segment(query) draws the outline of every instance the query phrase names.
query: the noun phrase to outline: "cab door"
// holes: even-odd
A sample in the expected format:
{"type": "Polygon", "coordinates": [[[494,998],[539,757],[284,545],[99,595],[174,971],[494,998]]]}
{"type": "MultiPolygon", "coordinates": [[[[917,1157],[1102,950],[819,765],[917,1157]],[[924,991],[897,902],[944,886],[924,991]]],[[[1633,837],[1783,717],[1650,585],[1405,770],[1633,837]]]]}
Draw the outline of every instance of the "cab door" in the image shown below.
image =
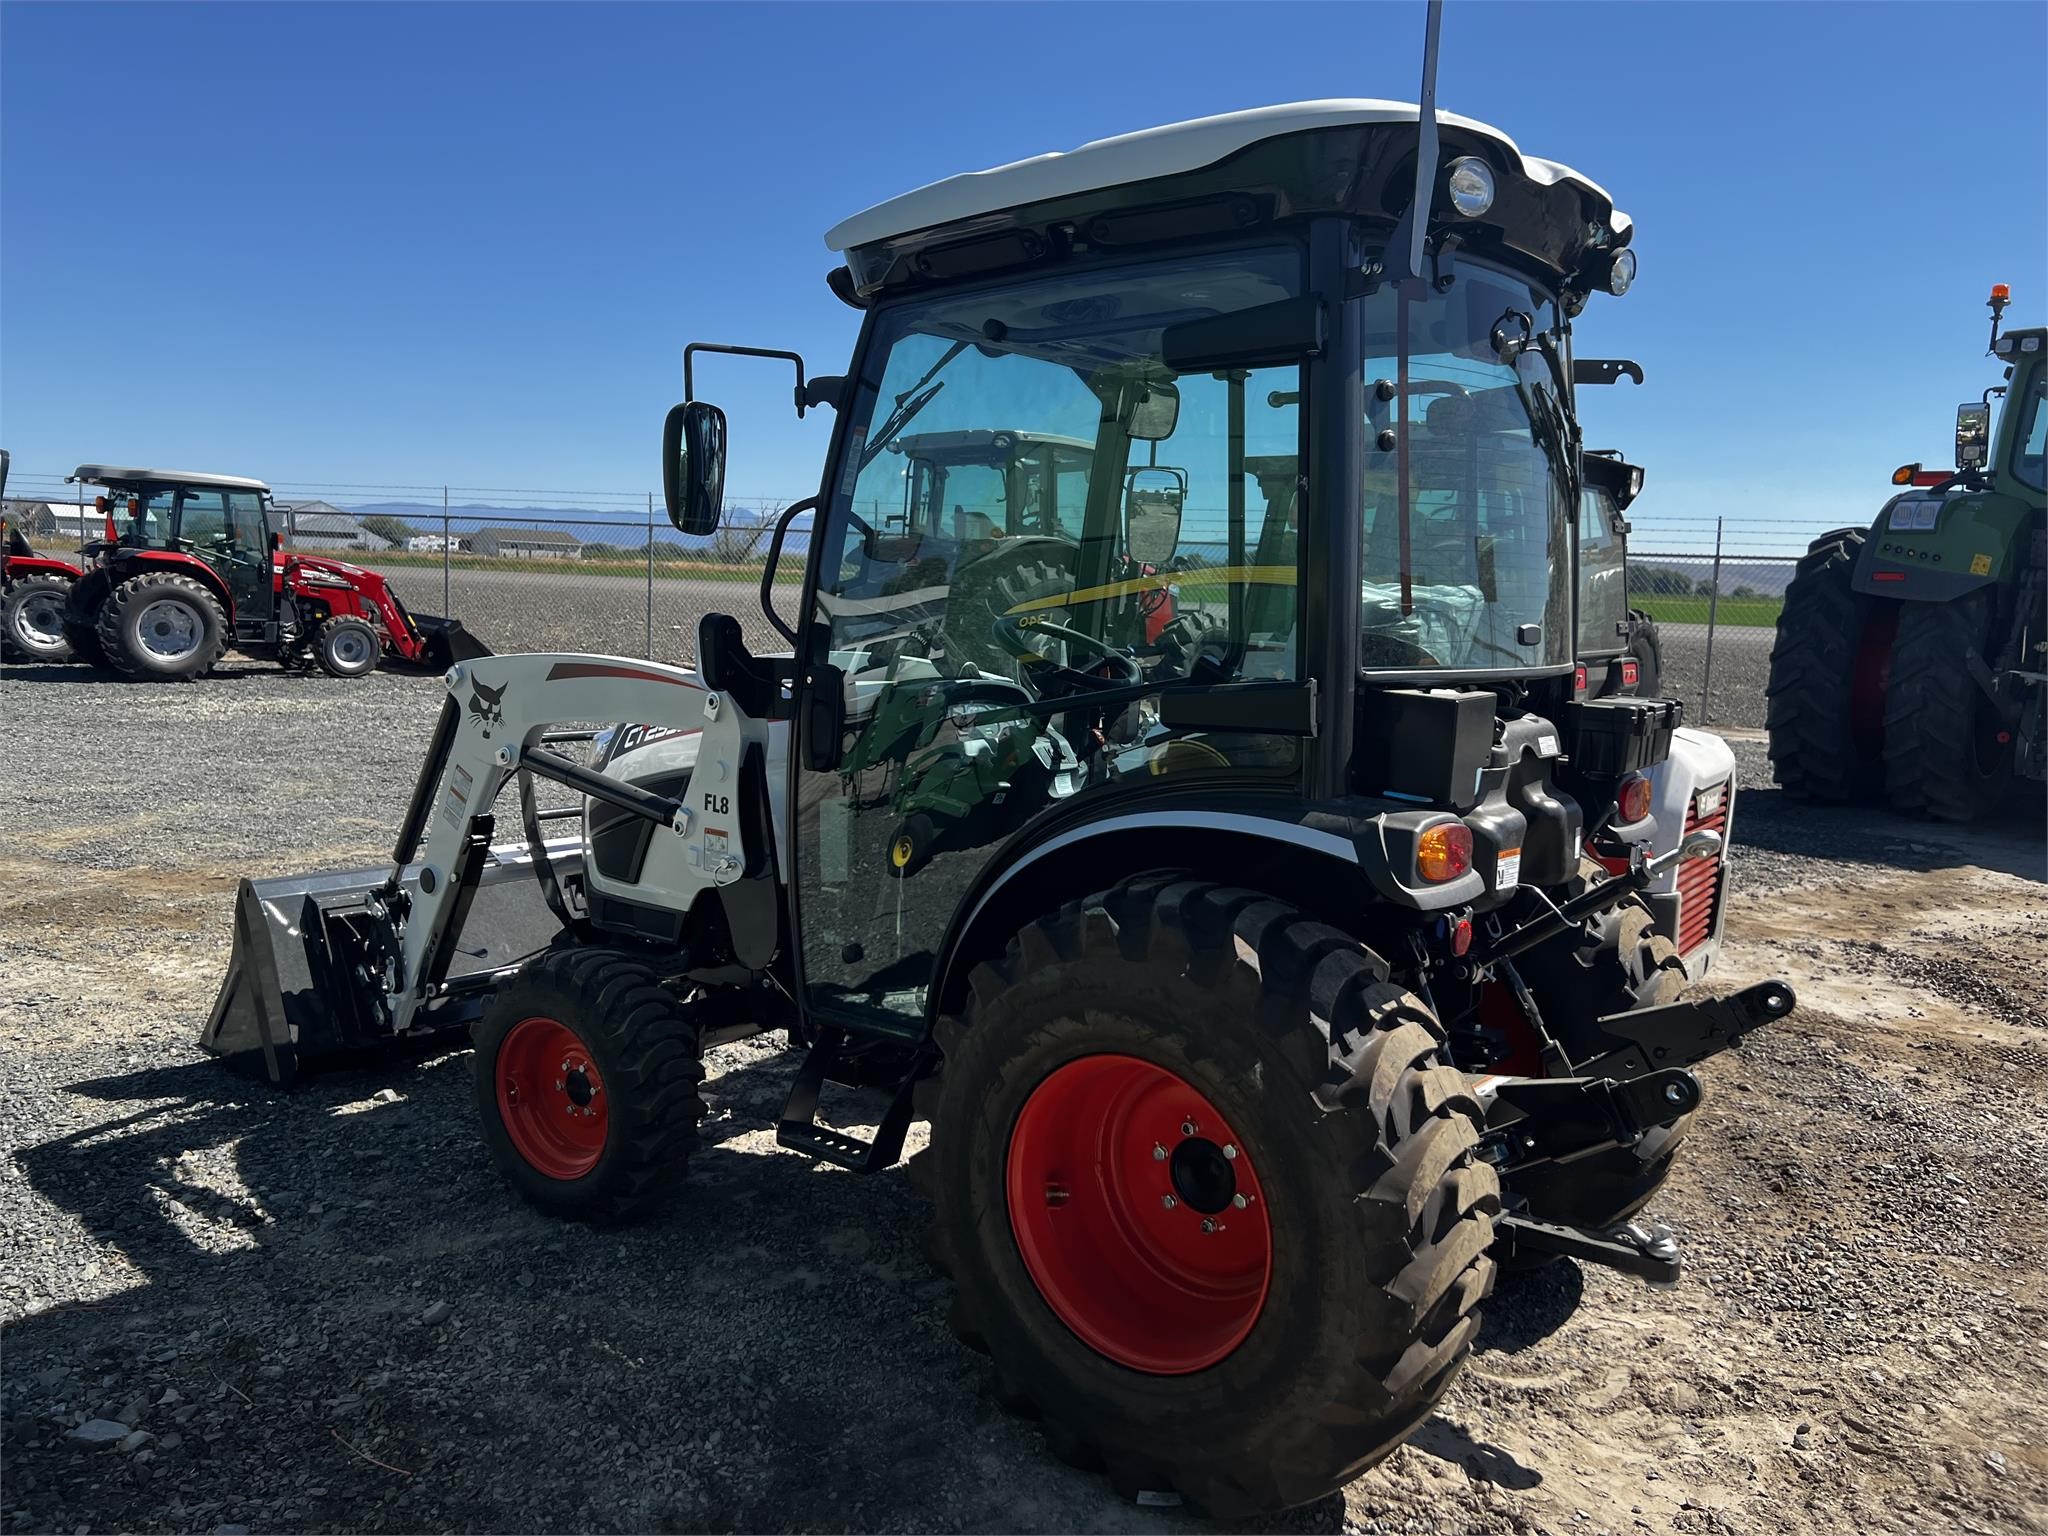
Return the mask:
{"type": "MultiPolygon", "coordinates": [[[[816,742],[818,711],[800,709],[793,775],[793,894],[806,1010],[845,1026],[912,1037],[923,1032],[928,991],[947,931],[1001,851],[1051,817],[1079,816],[1178,775],[1297,785],[1314,711],[1296,623],[1300,582],[1292,520],[1301,482],[1303,369],[1294,366],[1172,373],[1158,362],[1159,327],[1141,320],[1128,337],[1112,333],[1102,316],[1185,314],[1189,295],[1256,305],[1286,294],[1293,277],[1292,255],[1253,265],[1243,257],[1140,274],[1126,292],[1105,276],[1092,280],[1108,295],[1073,304],[1057,280],[1003,295],[941,300],[872,322],[826,508],[819,517],[804,635],[808,676],[841,677],[845,715],[838,741],[816,742]],[[1019,534],[958,529],[949,517],[903,516],[924,486],[904,438],[933,432],[1015,434],[1093,445],[1061,461],[1056,515],[1019,534]],[[1189,476],[1177,548],[1160,549],[1153,526],[1134,548],[1127,485],[1155,454],[1189,476]],[[1274,727],[1244,721],[1243,685],[1273,690],[1274,727]],[[1149,415],[1135,380],[1159,382],[1179,409],[1149,415]],[[1231,688],[1234,714],[1202,699],[1217,688],[1231,688]]],[[[1156,509],[1143,502],[1139,523],[1157,525],[1156,509]]]]}

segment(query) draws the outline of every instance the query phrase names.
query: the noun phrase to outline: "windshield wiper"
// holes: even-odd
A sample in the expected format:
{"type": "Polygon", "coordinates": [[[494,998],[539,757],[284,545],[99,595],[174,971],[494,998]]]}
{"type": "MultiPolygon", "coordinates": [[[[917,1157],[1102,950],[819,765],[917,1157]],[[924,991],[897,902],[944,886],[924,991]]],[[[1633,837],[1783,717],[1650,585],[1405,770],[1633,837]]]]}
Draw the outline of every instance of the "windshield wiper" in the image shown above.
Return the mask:
{"type": "Polygon", "coordinates": [[[895,407],[872,437],[859,462],[859,469],[864,469],[889,446],[945,386],[945,382],[931,383],[933,379],[971,344],[961,340],[947,350],[923,376],[895,397],[895,407]]]}

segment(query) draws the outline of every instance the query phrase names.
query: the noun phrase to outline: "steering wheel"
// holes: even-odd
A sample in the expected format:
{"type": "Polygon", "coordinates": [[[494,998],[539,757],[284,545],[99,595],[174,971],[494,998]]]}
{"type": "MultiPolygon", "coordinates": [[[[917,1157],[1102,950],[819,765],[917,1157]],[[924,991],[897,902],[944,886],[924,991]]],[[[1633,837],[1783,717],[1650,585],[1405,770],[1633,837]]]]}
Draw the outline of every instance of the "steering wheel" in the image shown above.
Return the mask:
{"type": "Polygon", "coordinates": [[[1119,688],[1144,682],[1144,672],[1135,659],[1108,642],[1067,626],[1023,616],[1007,615],[999,617],[992,626],[993,636],[1006,652],[1030,668],[1039,692],[1083,693],[1119,688]],[[1050,661],[1040,648],[1040,637],[1051,637],[1096,658],[1097,671],[1050,661]],[[1064,685],[1056,691],[1045,686],[1048,682],[1064,685]]]}

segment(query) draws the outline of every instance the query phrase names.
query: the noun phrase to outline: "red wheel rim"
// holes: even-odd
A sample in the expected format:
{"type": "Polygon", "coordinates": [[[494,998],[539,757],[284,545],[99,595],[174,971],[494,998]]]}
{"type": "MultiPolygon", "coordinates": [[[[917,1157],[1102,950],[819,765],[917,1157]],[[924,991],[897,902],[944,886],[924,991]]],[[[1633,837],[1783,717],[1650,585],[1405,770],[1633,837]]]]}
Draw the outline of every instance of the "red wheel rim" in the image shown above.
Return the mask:
{"type": "Polygon", "coordinates": [[[569,1181],[587,1174],[603,1154],[608,1128],[608,1098],[599,1072],[580,1036],[556,1019],[529,1016],[509,1031],[499,1049],[496,1068],[497,1102],[501,1120],[515,1149],[526,1162],[547,1177],[569,1181]]]}
{"type": "Polygon", "coordinates": [[[1030,1093],[1013,1128],[1007,1156],[1006,1191],[1013,1235],[1031,1278],[1054,1313],[1081,1341],[1122,1366],[1154,1374],[1188,1374],[1216,1364],[1243,1343],[1261,1312],[1271,1279],[1272,1241],[1265,1201],[1247,1146],[1208,1099],[1175,1073],[1135,1057],[1105,1054],[1082,1058],[1056,1069],[1030,1093]]]}

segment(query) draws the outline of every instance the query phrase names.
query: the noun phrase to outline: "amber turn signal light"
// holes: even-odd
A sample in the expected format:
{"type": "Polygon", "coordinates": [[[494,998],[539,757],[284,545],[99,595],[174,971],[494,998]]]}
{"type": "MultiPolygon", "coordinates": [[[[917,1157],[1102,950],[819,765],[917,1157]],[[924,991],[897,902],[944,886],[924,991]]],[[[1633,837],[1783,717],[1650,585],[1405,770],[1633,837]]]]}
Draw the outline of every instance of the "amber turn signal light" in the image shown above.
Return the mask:
{"type": "Polygon", "coordinates": [[[1650,780],[1646,776],[1634,774],[1624,778],[1619,787],[1617,799],[1619,821],[1632,824],[1650,814],[1652,800],[1652,788],[1650,780]]]}
{"type": "Polygon", "coordinates": [[[1471,830],[1462,822],[1452,821],[1432,826],[1423,833],[1418,841],[1416,859],[1418,874],[1429,883],[1445,883],[1471,870],[1473,842],[1471,830]]]}

